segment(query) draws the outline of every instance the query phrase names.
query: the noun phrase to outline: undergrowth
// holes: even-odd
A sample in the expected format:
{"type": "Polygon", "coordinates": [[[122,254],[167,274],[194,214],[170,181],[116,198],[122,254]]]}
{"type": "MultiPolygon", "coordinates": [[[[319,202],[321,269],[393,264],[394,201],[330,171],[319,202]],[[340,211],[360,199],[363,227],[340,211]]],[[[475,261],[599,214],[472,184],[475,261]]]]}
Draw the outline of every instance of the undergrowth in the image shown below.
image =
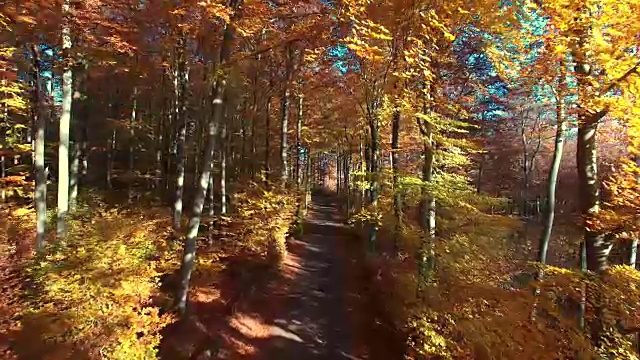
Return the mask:
{"type": "Polygon", "coordinates": [[[171,315],[159,315],[159,309],[151,300],[159,295],[158,276],[177,263],[176,254],[169,251],[165,240],[169,223],[167,214],[155,211],[111,209],[95,202],[88,206],[82,206],[70,221],[68,236],[61,240],[49,241],[41,256],[37,256],[27,271],[32,283],[28,298],[29,307],[23,315],[23,332],[39,336],[39,342],[32,338],[30,348],[23,348],[22,352],[30,354],[58,354],[59,358],[144,359],[154,359],[160,339],[159,331],[172,320],[171,315]]]}
{"type": "MultiPolygon", "coordinates": [[[[522,252],[521,238],[513,237],[521,225],[519,219],[501,215],[489,215],[478,202],[472,206],[455,206],[445,203],[438,208],[437,235],[433,243],[436,265],[428,278],[420,277],[419,254],[425,243],[424,233],[417,224],[417,203],[406,202],[403,225],[399,227],[393,213],[390,193],[383,193],[377,208],[368,208],[352,217],[353,222],[365,225],[376,222],[379,228],[375,254],[369,251],[368,265],[375,296],[388,321],[406,340],[405,356],[410,359],[539,359],[560,358],[589,359],[596,358],[635,359],[629,337],[620,335],[620,323],[637,324],[638,300],[637,272],[625,266],[614,266],[601,278],[586,277],[574,269],[546,267],[544,281],[539,283],[532,280],[537,267],[522,252]],[[586,323],[590,326],[597,308],[606,308],[605,340],[596,349],[589,338],[589,333],[578,326],[576,307],[586,286],[602,295],[591,296],[587,306],[586,323]],[[535,286],[541,290],[538,296],[533,295],[535,286]]],[[[361,226],[361,237],[366,240],[368,233],[366,226],[361,226]]]]}

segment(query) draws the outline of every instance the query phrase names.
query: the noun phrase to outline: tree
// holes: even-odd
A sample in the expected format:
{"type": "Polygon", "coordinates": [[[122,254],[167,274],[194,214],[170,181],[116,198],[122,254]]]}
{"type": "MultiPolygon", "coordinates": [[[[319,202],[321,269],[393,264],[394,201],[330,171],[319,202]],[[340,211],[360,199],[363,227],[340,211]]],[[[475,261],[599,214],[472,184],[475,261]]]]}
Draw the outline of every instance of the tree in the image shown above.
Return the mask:
{"type": "Polygon", "coordinates": [[[71,4],[69,0],[65,0],[62,5],[63,20],[62,31],[62,60],[63,58],[62,110],[59,122],[59,133],[60,139],[58,151],[58,180],[57,231],[58,237],[63,238],[66,234],[67,230],[66,225],[66,220],[69,208],[69,142],[73,88],[73,79],[71,49],[72,45],[71,32],[71,4]]]}

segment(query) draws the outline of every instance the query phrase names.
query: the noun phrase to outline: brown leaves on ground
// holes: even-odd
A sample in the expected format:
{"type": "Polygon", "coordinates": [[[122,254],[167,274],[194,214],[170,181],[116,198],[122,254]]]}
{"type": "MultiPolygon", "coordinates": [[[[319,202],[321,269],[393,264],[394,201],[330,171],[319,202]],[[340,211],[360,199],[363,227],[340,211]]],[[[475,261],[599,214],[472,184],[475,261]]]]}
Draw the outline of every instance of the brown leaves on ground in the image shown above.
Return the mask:
{"type": "Polygon", "coordinates": [[[23,274],[24,265],[31,259],[35,242],[35,232],[32,225],[35,220],[35,212],[31,208],[8,205],[0,206],[0,293],[4,294],[0,298],[0,359],[17,359],[17,355],[12,348],[12,342],[21,327],[18,315],[25,309],[25,303],[21,295],[27,283],[23,274]]]}

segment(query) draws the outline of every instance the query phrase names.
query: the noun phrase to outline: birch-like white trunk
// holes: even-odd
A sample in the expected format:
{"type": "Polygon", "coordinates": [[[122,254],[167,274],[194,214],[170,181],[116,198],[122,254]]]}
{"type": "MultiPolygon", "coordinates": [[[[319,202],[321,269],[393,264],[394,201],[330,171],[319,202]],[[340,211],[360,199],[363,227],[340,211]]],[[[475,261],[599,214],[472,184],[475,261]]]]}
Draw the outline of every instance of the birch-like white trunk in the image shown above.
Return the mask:
{"type": "Polygon", "coordinates": [[[70,0],[64,0],[62,7],[62,12],[64,18],[62,28],[62,46],[64,67],[62,83],[62,112],[59,121],[59,138],[58,161],[58,183],[57,206],[57,235],[61,238],[65,236],[67,232],[66,220],[69,209],[69,140],[72,102],[72,80],[73,78],[71,66],[70,52],[72,45],[70,23],[71,12],[70,11],[70,0]]]}

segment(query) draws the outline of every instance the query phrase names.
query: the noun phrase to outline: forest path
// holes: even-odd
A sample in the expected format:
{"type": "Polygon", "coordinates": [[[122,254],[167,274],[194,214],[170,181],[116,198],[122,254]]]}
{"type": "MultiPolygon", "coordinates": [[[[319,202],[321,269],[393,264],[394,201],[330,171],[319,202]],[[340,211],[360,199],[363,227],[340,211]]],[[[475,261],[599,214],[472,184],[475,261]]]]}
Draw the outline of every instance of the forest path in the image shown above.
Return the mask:
{"type": "Polygon", "coordinates": [[[359,360],[363,358],[352,355],[355,350],[354,340],[356,328],[352,309],[358,296],[355,291],[347,291],[350,273],[346,269],[351,264],[346,247],[349,241],[353,242],[355,236],[344,223],[344,217],[340,216],[338,203],[333,196],[326,194],[315,194],[303,225],[303,235],[299,238],[288,239],[287,254],[276,275],[260,274],[270,278],[265,285],[256,285],[254,290],[240,300],[231,317],[227,319],[223,337],[226,341],[217,357],[224,359],[244,359],[285,360],[289,359],[320,360],[359,360]]]}
{"type": "Polygon", "coordinates": [[[288,252],[283,264],[284,281],[271,289],[268,297],[275,302],[272,315],[273,319],[272,334],[260,347],[258,357],[262,359],[359,359],[351,354],[353,337],[347,299],[347,291],[345,281],[345,264],[344,241],[353,240],[353,236],[344,224],[344,219],[339,213],[337,204],[330,195],[316,194],[305,220],[301,239],[289,239],[288,252]]]}

